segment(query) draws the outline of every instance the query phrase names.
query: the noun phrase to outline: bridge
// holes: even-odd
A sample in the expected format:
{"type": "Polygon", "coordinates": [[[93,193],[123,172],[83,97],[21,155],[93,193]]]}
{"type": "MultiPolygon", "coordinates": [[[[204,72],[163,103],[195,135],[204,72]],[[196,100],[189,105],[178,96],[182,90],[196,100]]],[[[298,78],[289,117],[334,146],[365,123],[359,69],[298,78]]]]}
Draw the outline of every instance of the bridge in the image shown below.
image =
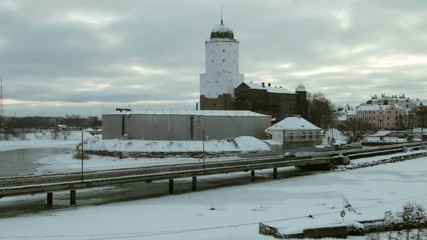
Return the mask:
{"type": "Polygon", "coordinates": [[[35,176],[27,176],[0,178],[0,198],[4,197],[20,195],[27,195],[39,193],[47,193],[47,205],[53,205],[53,192],[70,191],[70,205],[76,205],[76,191],[82,189],[118,185],[136,182],[165,180],[169,180],[169,193],[174,193],[174,179],[185,178],[192,178],[192,190],[197,190],[197,178],[201,176],[220,174],[224,174],[243,171],[251,173],[251,180],[254,181],[256,170],[272,169],[273,178],[277,178],[277,169],[279,168],[292,166],[306,168],[314,167],[323,169],[328,168],[340,163],[345,158],[353,159],[370,156],[390,154],[398,152],[402,152],[404,148],[412,148],[416,149],[421,147],[423,143],[412,143],[408,144],[403,144],[365,149],[355,149],[336,151],[324,153],[313,153],[296,157],[284,157],[280,155],[231,160],[200,163],[179,164],[134,168],[106,170],[76,173],[59,174],[55,174],[35,176]]]}

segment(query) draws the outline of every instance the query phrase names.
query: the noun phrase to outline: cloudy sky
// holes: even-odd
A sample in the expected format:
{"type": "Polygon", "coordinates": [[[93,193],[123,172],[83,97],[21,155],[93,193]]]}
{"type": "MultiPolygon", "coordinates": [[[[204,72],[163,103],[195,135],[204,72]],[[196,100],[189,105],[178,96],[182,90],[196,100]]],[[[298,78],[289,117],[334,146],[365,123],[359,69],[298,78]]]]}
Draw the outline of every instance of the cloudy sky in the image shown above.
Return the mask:
{"type": "Polygon", "coordinates": [[[25,1],[15,0],[0,0],[0,74],[3,79],[3,94],[6,116],[63,116],[67,114],[90,115],[100,115],[117,107],[129,106],[137,110],[152,109],[194,109],[199,97],[199,74],[205,72],[205,43],[214,27],[219,24],[221,3],[223,7],[225,25],[234,30],[235,38],[240,41],[240,72],[245,74],[245,81],[268,82],[293,90],[301,81],[309,92],[322,92],[336,105],[348,103],[355,105],[366,101],[373,95],[383,93],[387,95],[404,94],[411,98],[427,99],[427,0],[354,1],[338,0],[307,1],[303,0],[235,0],[231,1],[183,0],[126,0],[116,1],[100,0],[86,1],[50,0],[25,1]]]}

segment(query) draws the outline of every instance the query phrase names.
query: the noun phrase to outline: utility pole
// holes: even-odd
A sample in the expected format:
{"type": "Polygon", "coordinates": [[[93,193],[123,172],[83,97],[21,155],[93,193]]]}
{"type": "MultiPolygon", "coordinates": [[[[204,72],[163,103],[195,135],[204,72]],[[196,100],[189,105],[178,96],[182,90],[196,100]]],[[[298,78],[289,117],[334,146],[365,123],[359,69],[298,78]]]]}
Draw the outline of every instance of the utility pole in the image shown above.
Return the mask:
{"type": "Polygon", "coordinates": [[[82,183],[84,181],[83,168],[84,167],[83,163],[84,159],[84,140],[83,135],[84,137],[83,133],[84,134],[83,128],[81,133],[82,133],[81,137],[82,135],[81,142],[81,179],[82,183]]]}
{"type": "Polygon", "coordinates": [[[0,77],[0,128],[1,130],[4,126],[4,111],[3,94],[3,84],[2,77],[0,77]]]}

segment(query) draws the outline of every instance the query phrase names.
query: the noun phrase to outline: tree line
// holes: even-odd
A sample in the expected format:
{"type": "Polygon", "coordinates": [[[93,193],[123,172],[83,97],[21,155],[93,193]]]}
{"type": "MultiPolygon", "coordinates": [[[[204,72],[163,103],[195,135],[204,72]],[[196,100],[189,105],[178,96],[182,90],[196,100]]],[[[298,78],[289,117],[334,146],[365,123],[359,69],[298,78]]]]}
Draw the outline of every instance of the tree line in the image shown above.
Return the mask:
{"type": "Polygon", "coordinates": [[[27,133],[35,132],[39,130],[51,130],[54,139],[56,139],[61,132],[65,140],[69,134],[69,131],[74,130],[86,129],[89,128],[96,129],[100,128],[102,124],[100,119],[95,116],[86,117],[82,117],[78,115],[68,115],[64,117],[43,117],[39,116],[29,117],[4,117],[1,122],[0,131],[1,137],[6,140],[13,136],[14,137],[18,137],[22,136],[27,133]]]}

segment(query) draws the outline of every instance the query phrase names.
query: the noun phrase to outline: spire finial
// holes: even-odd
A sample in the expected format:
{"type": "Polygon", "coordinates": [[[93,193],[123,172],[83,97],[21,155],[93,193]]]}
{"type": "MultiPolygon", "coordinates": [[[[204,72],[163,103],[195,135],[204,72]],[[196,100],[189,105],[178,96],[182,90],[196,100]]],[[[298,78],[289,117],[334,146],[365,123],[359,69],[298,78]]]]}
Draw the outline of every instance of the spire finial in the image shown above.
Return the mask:
{"type": "Polygon", "coordinates": [[[223,25],[223,8],[221,3],[221,25],[223,25]]]}

